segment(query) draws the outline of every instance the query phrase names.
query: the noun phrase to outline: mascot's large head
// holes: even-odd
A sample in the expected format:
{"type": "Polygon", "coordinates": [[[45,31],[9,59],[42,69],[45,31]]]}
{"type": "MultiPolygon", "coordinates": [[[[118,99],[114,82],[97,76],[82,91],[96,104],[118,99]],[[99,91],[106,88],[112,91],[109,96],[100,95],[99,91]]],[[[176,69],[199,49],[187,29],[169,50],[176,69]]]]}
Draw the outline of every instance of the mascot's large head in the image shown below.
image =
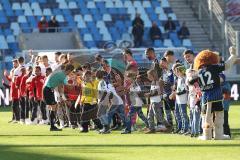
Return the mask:
{"type": "Polygon", "coordinates": [[[215,52],[208,50],[204,50],[202,51],[195,57],[194,62],[194,68],[195,70],[199,70],[202,66],[212,65],[214,64],[218,64],[219,62],[219,55],[215,52]]]}

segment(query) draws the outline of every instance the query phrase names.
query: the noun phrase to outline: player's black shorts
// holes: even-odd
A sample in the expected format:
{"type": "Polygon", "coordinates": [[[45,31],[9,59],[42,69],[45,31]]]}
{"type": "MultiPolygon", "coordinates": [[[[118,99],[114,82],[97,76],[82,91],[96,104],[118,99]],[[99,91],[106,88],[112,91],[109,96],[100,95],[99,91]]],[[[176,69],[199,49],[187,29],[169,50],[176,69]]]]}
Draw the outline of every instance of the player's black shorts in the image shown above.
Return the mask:
{"type": "Polygon", "coordinates": [[[48,105],[53,105],[57,104],[55,100],[54,91],[53,89],[45,86],[43,89],[43,98],[47,106],[48,105]]]}
{"type": "MultiPolygon", "coordinates": [[[[215,112],[216,111],[223,111],[223,102],[221,101],[215,101],[217,102],[212,102],[212,108],[211,113],[215,112]]],[[[206,114],[207,106],[207,104],[203,104],[205,105],[202,105],[202,113],[205,114],[206,114]]]]}

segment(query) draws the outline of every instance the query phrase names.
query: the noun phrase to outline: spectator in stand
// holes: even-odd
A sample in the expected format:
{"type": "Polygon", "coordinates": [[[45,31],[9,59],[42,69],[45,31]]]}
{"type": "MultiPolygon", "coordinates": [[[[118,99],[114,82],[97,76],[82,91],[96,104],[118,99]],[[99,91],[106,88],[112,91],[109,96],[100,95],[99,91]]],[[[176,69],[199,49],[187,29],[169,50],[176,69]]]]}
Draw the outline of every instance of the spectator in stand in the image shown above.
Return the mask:
{"type": "Polygon", "coordinates": [[[190,34],[188,27],[186,26],[186,22],[183,22],[183,23],[179,31],[178,30],[178,35],[180,39],[185,39],[189,38],[190,34]]]}
{"type": "Polygon", "coordinates": [[[168,17],[168,21],[165,23],[164,28],[166,32],[175,31],[176,30],[176,26],[174,22],[173,22],[171,17],[168,17]]]}
{"type": "Polygon", "coordinates": [[[161,40],[162,39],[162,35],[161,31],[157,25],[155,21],[154,23],[153,21],[152,26],[150,29],[149,34],[152,41],[154,43],[155,40],[161,40]]]}
{"type": "Polygon", "coordinates": [[[134,38],[134,47],[136,47],[136,48],[141,46],[142,44],[142,42],[144,31],[143,25],[139,22],[137,22],[136,26],[135,24],[132,30],[132,34],[134,38]]]}
{"type": "Polygon", "coordinates": [[[43,33],[47,32],[48,24],[47,20],[46,22],[46,17],[44,16],[42,16],[40,21],[38,23],[38,28],[40,33],[43,33]]]}
{"type": "Polygon", "coordinates": [[[138,23],[142,25],[142,27],[144,27],[144,23],[142,19],[140,18],[140,14],[136,14],[136,16],[132,23],[132,25],[133,27],[138,24],[138,23]]]}
{"type": "Polygon", "coordinates": [[[52,16],[50,21],[48,23],[48,28],[49,26],[48,32],[59,32],[59,28],[58,30],[59,26],[59,22],[57,21],[55,16],[52,16]]]}

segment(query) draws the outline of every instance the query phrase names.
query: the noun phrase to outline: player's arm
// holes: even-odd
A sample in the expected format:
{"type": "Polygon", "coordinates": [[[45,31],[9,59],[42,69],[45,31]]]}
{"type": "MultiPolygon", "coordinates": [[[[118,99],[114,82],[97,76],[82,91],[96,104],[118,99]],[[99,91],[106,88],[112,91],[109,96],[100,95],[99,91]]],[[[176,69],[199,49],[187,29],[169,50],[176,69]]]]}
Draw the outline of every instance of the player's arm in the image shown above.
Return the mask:
{"type": "Polygon", "coordinates": [[[31,85],[32,91],[34,95],[34,99],[36,99],[36,87],[38,86],[34,85],[37,83],[35,83],[36,77],[32,78],[31,82],[28,83],[31,85]]]}
{"type": "Polygon", "coordinates": [[[198,77],[192,77],[187,80],[187,84],[193,85],[195,82],[198,82],[198,77]]]}
{"type": "Polygon", "coordinates": [[[12,81],[12,79],[10,75],[8,75],[7,70],[4,70],[4,75],[6,79],[10,82],[12,81]]]}
{"type": "Polygon", "coordinates": [[[64,93],[64,85],[60,85],[58,86],[58,90],[60,97],[61,102],[62,101],[66,101],[67,100],[64,93]]]}
{"type": "Polygon", "coordinates": [[[103,91],[103,95],[100,100],[100,103],[104,100],[107,95],[107,92],[105,91],[103,91]]]}

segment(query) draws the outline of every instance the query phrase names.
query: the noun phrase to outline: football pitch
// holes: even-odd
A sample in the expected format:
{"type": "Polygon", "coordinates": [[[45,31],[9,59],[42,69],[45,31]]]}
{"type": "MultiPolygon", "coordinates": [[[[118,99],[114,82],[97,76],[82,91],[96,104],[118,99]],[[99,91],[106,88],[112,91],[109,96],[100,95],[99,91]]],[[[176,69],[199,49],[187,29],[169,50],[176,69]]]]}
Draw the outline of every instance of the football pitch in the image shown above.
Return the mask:
{"type": "Polygon", "coordinates": [[[0,108],[0,160],[156,160],[160,159],[169,160],[185,160],[189,159],[194,160],[236,160],[240,159],[240,105],[231,105],[229,116],[230,118],[230,126],[232,130],[232,140],[228,141],[200,141],[195,138],[191,138],[187,136],[160,133],[148,135],[140,132],[133,132],[133,134],[127,135],[121,135],[119,130],[111,133],[113,134],[101,135],[95,131],[91,131],[88,133],[79,133],[78,129],[74,130],[69,128],[65,129],[61,132],[50,132],[48,126],[29,126],[17,124],[9,124],[8,121],[10,120],[11,114],[10,109],[0,108]]]}

